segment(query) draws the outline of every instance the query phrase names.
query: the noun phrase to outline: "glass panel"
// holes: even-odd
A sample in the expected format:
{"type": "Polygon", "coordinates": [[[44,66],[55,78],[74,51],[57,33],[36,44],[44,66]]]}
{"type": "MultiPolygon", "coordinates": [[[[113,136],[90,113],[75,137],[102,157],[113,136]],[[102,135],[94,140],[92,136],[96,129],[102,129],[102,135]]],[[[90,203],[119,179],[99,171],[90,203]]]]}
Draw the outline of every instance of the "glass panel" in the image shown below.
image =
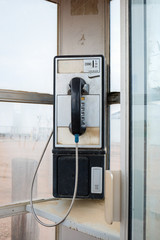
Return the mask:
{"type": "Polygon", "coordinates": [[[160,129],[159,125],[160,121],[160,33],[159,29],[160,15],[160,1],[156,0],[147,0],[146,12],[147,30],[146,34],[147,36],[147,165],[146,163],[147,172],[146,179],[147,177],[146,194],[146,239],[153,239],[158,240],[160,235],[160,180],[159,176],[160,166],[160,129]]]}
{"type": "MultiPolygon", "coordinates": [[[[115,0],[110,2],[110,91],[112,92],[116,91],[120,92],[120,0],[115,0]]],[[[120,105],[118,104],[110,106],[110,169],[113,170],[120,170],[120,105]]]]}
{"type": "Polygon", "coordinates": [[[132,1],[131,16],[132,16],[131,21],[132,25],[131,32],[131,64],[132,62],[131,69],[131,96],[132,112],[130,124],[131,134],[131,142],[130,165],[132,169],[130,173],[130,180],[132,177],[132,186],[129,188],[132,189],[132,194],[130,197],[130,201],[132,201],[132,206],[130,215],[132,216],[132,231],[130,234],[132,235],[132,239],[144,239],[145,229],[145,208],[144,210],[145,204],[145,160],[146,162],[145,155],[146,150],[145,133],[146,114],[145,103],[146,90],[145,81],[145,54],[144,50],[145,46],[145,40],[144,17],[144,8],[143,1],[138,2],[136,1],[132,1]]]}
{"type": "Polygon", "coordinates": [[[110,91],[120,91],[120,0],[115,0],[110,2],[110,91]]]}
{"type": "MultiPolygon", "coordinates": [[[[31,215],[32,214],[21,214],[23,215],[19,215],[11,217],[0,219],[0,240],[43,240],[45,239],[50,240],[54,240],[55,238],[55,228],[45,228],[36,222],[31,215]]],[[[50,223],[48,220],[44,219],[42,219],[46,224],[50,223]]]]}
{"type": "Polygon", "coordinates": [[[57,5],[43,0],[17,0],[11,1],[5,0],[7,1],[0,1],[0,77],[0,89],[6,89],[32,91],[49,93],[53,93],[53,58],[57,52],[57,5]]]}
{"type": "Polygon", "coordinates": [[[140,239],[149,240],[151,239],[158,240],[160,235],[160,207],[160,187],[159,183],[160,157],[160,131],[159,127],[160,117],[160,67],[160,49],[159,45],[160,41],[159,25],[160,17],[160,2],[157,0],[140,1],[132,0],[131,9],[131,75],[132,79],[131,86],[131,94],[132,98],[131,105],[132,109],[131,118],[131,166],[132,182],[130,186],[132,189],[131,198],[132,202],[130,215],[132,218],[132,231],[131,233],[132,239],[140,239]]]}
{"type": "Polygon", "coordinates": [[[9,218],[4,218],[0,219],[0,240],[11,240],[11,217],[7,217],[9,218]]]}
{"type": "MultiPolygon", "coordinates": [[[[1,194],[0,203],[1,205],[18,201],[28,200],[30,196],[31,181],[36,167],[45,145],[53,127],[52,106],[44,105],[39,105],[12,103],[0,103],[1,114],[0,115],[1,122],[0,129],[0,190],[1,194]]],[[[35,183],[34,197],[39,198],[44,198],[53,196],[51,188],[52,184],[52,169],[51,165],[52,161],[52,139],[45,155],[38,173],[38,176],[35,183]]]]}
{"type": "Polygon", "coordinates": [[[113,170],[120,170],[120,105],[113,105],[110,107],[111,111],[110,128],[111,133],[110,134],[111,149],[110,154],[110,160],[111,158],[110,165],[110,169],[113,170]]]}

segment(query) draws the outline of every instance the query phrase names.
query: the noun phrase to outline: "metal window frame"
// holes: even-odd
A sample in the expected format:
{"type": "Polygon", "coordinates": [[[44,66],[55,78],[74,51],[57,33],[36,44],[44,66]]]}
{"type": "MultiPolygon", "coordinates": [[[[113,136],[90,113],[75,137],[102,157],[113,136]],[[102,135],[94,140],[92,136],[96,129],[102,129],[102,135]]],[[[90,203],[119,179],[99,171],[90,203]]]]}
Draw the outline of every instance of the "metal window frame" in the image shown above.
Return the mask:
{"type": "MultiPolygon", "coordinates": [[[[54,103],[54,95],[50,94],[34,92],[21,91],[2,89],[0,89],[0,102],[7,102],[22,103],[41,104],[53,105],[54,103]]],[[[107,100],[106,105],[119,104],[120,102],[120,92],[108,92],[107,95],[107,100]]]]}
{"type": "Polygon", "coordinates": [[[120,239],[124,240],[128,240],[128,227],[129,215],[128,217],[129,209],[129,0],[120,0],[120,12],[121,10],[120,18],[121,24],[120,22],[121,32],[121,96],[120,100],[121,106],[121,214],[120,235],[120,239]]]}
{"type": "MultiPolygon", "coordinates": [[[[24,201],[22,202],[18,202],[5,205],[0,206],[0,219],[3,218],[14,216],[19,214],[28,213],[29,213],[26,209],[27,205],[31,204],[30,203],[29,201],[24,201]]],[[[45,202],[56,200],[58,199],[54,198],[49,198],[47,199],[41,199],[35,200],[34,199],[33,204],[45,202]]]]}
{"type": "MultiPolygon", "coordinates": [[[[32,92],[22,91],[10,90],[4,89],[0,89],[0,102],[20,103],[39,104],[53,105],[54,104],[53,95],[44,93],[32,92]]],[[[23,202],[18,202],[9,204],[1,205],[0,208],[0,219],[2,218],[14,216],[19,214],[28,213],[28,212],[26,209],[26,207],[29,203],[29,201],[25,201],[23,202]]],[[[40,199],[33,201],[33,203],[44,202],[49,201],[54,199],[52,198],[49,198],[45,199],[40,199]]]]}
{"type": "MultiPolygon", "coordinates": [[[[44,93],[32,92],[22,91],[10,90],[4,89],[0,89],[0,102],[22,103],[37,104],[41,104],[52,105],[54,104],[53,95],[44,93]]],[[[19,214],[28,213],[28,211],[26,209],[26,207],[29,203],[29,201],[25,201],[23,202],[19,202],[3,205],[0,206],[0,219],[3,218],[17,215],[19,214]]],[[[40,199],[33,201],[33,203],[44,202],[49,201],[54,199],[52,198],[49,198],[45,199],[40,199]]]]}
{"type": "Polygon", "coordinates": [[[22,91],[10,90],[4,89],[0,89],[0,102],[8,102],[25,103],[42,104],[44,104],[53,105],[53,101],[54,101],[53,95],[44,93],[32,92],[22,91]]]}
{"type": "MultiPolygon", "coordinates": [[[[35,104],[40,104],[53,105],[54,103],[54,98],[52,94],[43,93],[35,92],[22,91],[5,89],[0,89],[0,102],[22,103],[35,104]]],[[[0,206],[0,219],[3,218],[13,216],[18,214],[27,213],[29,213],[26,211],[26,207],[29,203],[29,201],[24,201],[26,202],[18,202],[9,204],[1,205],[0,206]]],[[[34,203],[43,202],[53,200],[53,198],[48,198],[46,199],[39,199],[32,202],[34,203]]],[[[45,0],[56,4],[57,4],[58,7],[60,3],[60,0],[45,0]]],[[[59,7],[57,9],[57,32],[59,31],[59,25],[58,21],[59,7]]],[[[58,35],[57,33],[57,50],[58,52],[58,35]]]]}

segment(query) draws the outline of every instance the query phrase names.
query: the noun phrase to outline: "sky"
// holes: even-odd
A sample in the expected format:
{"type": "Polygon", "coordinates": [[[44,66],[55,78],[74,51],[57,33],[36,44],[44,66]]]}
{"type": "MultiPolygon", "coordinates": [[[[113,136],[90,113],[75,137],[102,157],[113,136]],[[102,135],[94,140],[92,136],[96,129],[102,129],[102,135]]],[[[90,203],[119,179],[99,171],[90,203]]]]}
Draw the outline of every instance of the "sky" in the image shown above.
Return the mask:
{"type": "Polygon", "coordinates": [[[55,4],[42,0],[4,0],[0,0],[0,72],[0,88],[40,92],[53,93],[53,59],[57,52],[57,8],[55,4]]]}
{"type": "MultiPolygon", "coordinates": [[[[48,93],[53,94],[53,59],[57,52],[57,8],[55,4],[42,0],[0,0],[0,78],[0,89],[24,90],[28,91],[48,93]]],[[[1,111],[0,116],[0,132],[9,131],[11,126],[15,128],[19,133],[30,132],[34,128],[38,129],[41,127],[52,127],[52,107],[45,105],[26,104],[6,103],[0,103],[0,107],[1,111]]]]}

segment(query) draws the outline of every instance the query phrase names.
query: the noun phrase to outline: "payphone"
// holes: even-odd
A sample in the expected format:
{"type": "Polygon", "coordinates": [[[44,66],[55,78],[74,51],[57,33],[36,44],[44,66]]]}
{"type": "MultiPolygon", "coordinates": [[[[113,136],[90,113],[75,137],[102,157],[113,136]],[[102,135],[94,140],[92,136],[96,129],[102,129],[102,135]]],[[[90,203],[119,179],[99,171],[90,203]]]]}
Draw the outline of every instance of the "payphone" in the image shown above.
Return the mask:
{"type": "Polygon", "coordinates": [[[54,129],[53,152],[53,195],[56,197],[65,198],[69,198],[73,197],[75,176],[75,150],[74,135],[79,135],[79,147],[78,151],[79,159],[78,167],[79,167],[78,185],[76,198],[91,198],[100,199],[104,197],[104,181],[105,159],[105,98],[104,63],[104,58],[100,55],[92,55],[88,56],[56,56],[54,59],[54,129]]]}
{"type": "MultiPolygon", "coordinates": [[[[86,198],[99,199],[104,198],[104,181],[106,145],[105,141],[106,137],[105,130],[105,93],[104,68],[104,58],[100,55],[92,55],[88,56],[58,56],[54,58],[54,126],[42,154],[34,175],[31,186],[30,204],[32,213],[37,222],[46,227],[55,227],[65,221],[71,210],[75,200],[75,198],[86,198]],[[53,134],[53,196],[60,198],[73,198],[67,212],[63,218],[58,223],[47,224],[41,221],[35,212],[32,199],[33,197],[33,188],[36,175],[48,145],[51,139],[53,134]],[[76,147],[76,155],[75,152],[75,145],[76,147]]],[[[113,218],[111,213],[107,219],[111,223],[113,218]]],[[[111,205],[107,205],[106,209],[111,205]]]]}

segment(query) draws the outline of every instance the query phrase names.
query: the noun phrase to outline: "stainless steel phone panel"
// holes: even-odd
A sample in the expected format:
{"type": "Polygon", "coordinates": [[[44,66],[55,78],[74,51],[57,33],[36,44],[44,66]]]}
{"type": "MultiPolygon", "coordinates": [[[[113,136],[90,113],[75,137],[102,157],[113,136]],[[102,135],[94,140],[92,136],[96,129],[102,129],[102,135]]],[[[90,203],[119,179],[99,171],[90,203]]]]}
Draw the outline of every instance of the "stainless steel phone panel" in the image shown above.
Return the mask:
{"type": "Polygon", "coordinates": [[[69,84],[72,78],[77,77],[83,78],[89,86],[89,94],[83,96],[85,99],[85,119],[86,131],[80,138],[79,147],[88,148],[101,148],[102,144],[102,81],[102,58],[97,56],[93,57],[86,57],[61,58],[56,58],[55,79],[56,79],[55,86],[55,147],[73,147],[74,141],[74,137],[69,131],[69,125],[71,121],[71,97],[68,93],[69,88],[69,84]]]}

